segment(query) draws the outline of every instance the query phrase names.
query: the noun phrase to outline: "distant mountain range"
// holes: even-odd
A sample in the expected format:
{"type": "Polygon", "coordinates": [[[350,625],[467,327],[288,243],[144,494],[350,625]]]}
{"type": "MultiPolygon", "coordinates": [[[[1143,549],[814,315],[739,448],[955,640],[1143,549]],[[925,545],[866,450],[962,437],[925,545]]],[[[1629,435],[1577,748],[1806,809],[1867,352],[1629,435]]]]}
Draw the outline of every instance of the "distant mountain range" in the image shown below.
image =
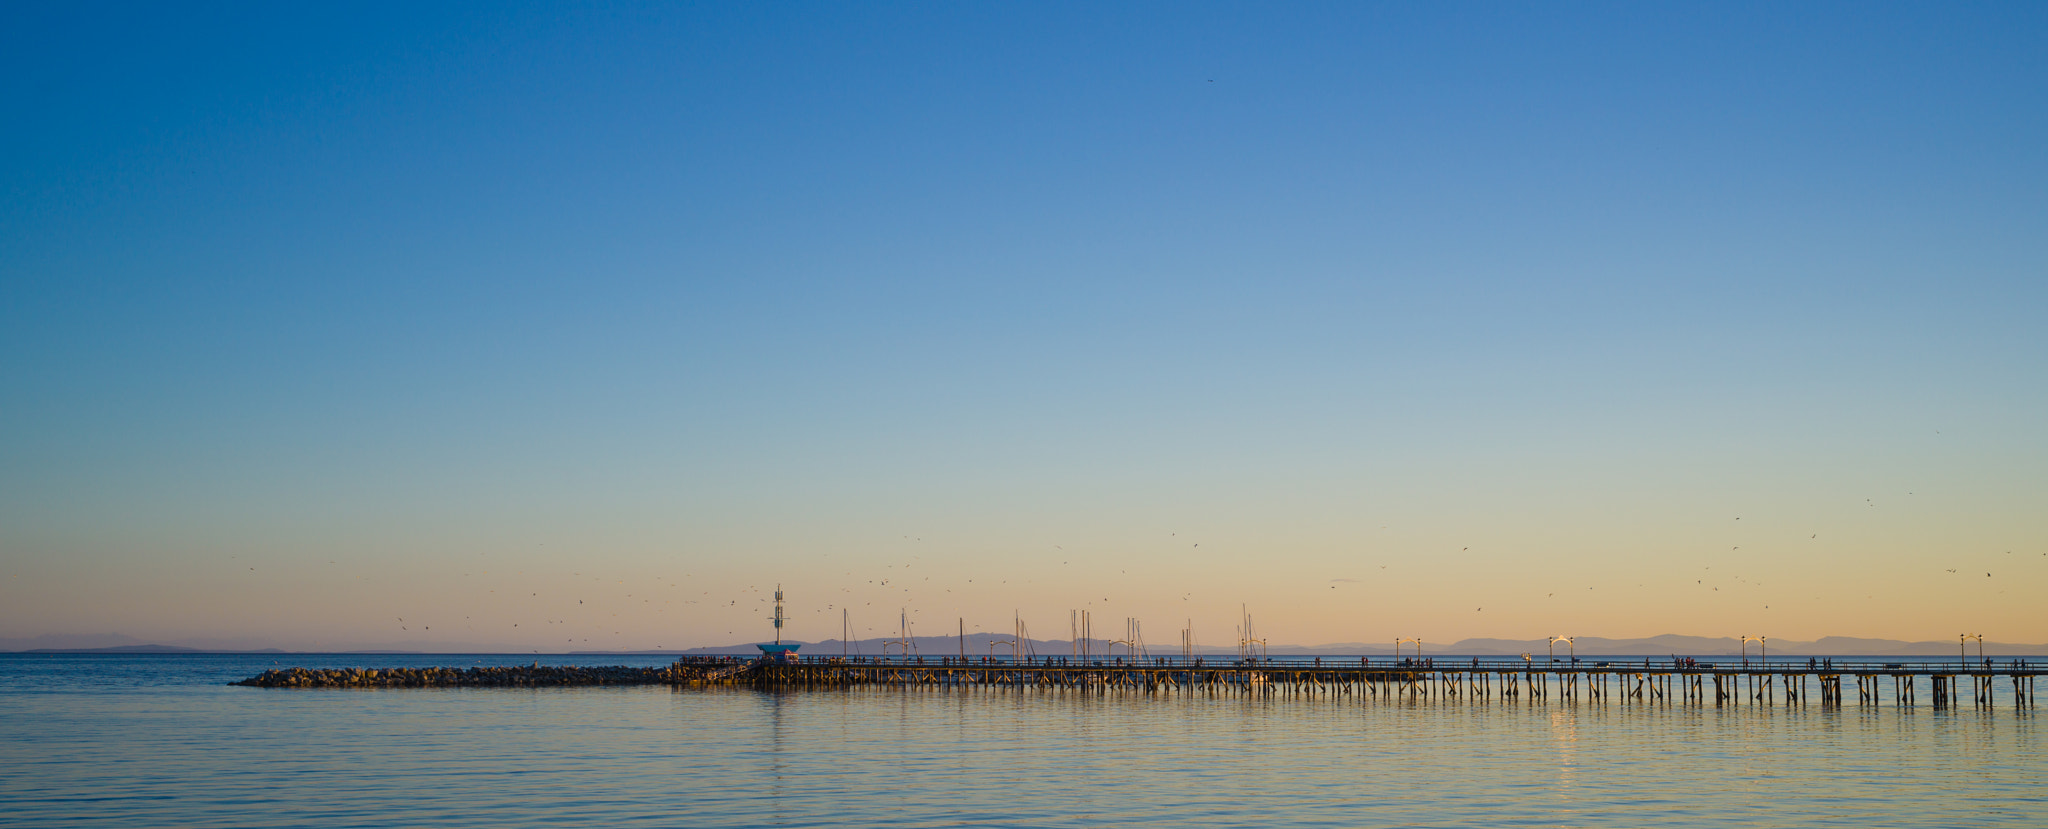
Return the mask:
{"type": "MultiPolygon", "coordinates": [[[[0,638],[0,652],[81,653],[276,653],[293,652],[418,653],[423,651],[381,648],[285,649],[250,640],[181,640],[154,644],[122,635],[106,635],[0,638]]],[[[880,638],[842,642],[836,639],[802,643],[802,653],[813,655],[873,655],[910,653],[929,656],[1009,656],[1014,651],[1007,636],[977,632],[967,636],[919,636],[906,643],[880,638]]],[[[1659,655],[1718,656],[1742,653],[1743,645],[1739,639],[1668,635],[1631,639],[1578,637],[1570,643],[1557,642],[1555,653],[1588,656],[1652,656],[1659,655]]],[[[1814,641],[1768,640],[1768,653],[1789,656],[1944,656],[1959,653],[1957,642],[1828,637],[1814,641]]],[[[1524,640],[1477,638],[1441,644],[1423,642],[1424,655],[1504,656],[1551,653],[1551,644],[1543,639],[1524,640]]],[[[1271,655],[1373,656],[1394,654],[1394,645],[1352,642],[1311,646],[1275,645],[1265,651],[1271,655]]],[[[711,647],[630,651],[572,651],[579,654],[661,655],[742,655],[759,653],[753,642],[711,647]]],[[[1988,656],[2048,655],[2048,644],[1985,643],[1982,652],[1988,656]]],[[[1069,640],[1031,640],[1024,644],[1025,653],[1042,656],[1067,655],[1076,652],[1069,640]]],[[[1087,642],[1090,654],[1125,653],[1126,645],[1093,638],[1087,642]]],[[[518,653],[529,649],[503,646],[463,649],[456,647],[436,648],[437,652],[518,653]]],[[[1146,643],[1146,652],[1152,655],[1178,655],[1177,643],[1146,643]]],[[[1205,645],[1196,650],[1203,655],[1234,654],[1236,648],[1205,645]]],[[[1969,653],[1977,654],[1977,643],[1971,642],[1969,653]]],[[[1757,644],[1750,643],[1749,653],[1757,653],[1757,644]]]]}
{"type": "MultiPolygon", "coordinates": [[[[198,654],[224,652],[195,648],[154,644],[116,646],[103,648],[53,648],[31,649],[20,651],[27,653],[98,653],[121,654],[164,654],[175,653],[198,654]]],[[[266,648],[265,649],[225,651],[231,653],[288,653],[282,649],[266,648]]]]}
{"type": "MultiPolygon", "coordinates": [[[[0,638],[0,652],[59,653],[283,653],[294,651],[276,647],[264,640],[211,640],[207,639],[179,640],[175,643],[154,643],[119,634],[96,635],[48,635],[25,638],[0,638]]],[[[366,649],[352,649],[346,652],[373,652],[366,649]]]]}

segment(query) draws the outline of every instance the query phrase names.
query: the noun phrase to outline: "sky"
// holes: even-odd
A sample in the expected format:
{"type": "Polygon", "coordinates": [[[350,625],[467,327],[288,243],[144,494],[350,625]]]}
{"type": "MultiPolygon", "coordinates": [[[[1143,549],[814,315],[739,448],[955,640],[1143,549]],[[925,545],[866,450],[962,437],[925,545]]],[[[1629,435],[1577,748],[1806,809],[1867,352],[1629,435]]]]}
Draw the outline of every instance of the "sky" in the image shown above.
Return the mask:
{"type": "Polygon", "coordinates": [[[1071,611],[1090,610],[1098,634],[1140,618],[1150,641],[1229,646],[1243,611],[1272,644],[1676,634],[2048,641],[2048,7],[2037,4],[1780,4],[171,4],[9,3],[0,15],[0,638],[92,634],[314,648],[633,650],[765,641],[773,587],[787,590],[793,640],[978,629],[1066,639],[1071,611]]]}

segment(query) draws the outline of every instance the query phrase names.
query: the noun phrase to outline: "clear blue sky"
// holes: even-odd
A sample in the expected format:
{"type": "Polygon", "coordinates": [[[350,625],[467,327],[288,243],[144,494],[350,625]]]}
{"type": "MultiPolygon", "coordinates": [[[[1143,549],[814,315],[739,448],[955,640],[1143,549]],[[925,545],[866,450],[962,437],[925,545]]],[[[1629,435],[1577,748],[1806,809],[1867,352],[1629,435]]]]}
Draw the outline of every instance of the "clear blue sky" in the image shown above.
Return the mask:
{"type": "Polygon", "coordinates": [[[0,636],[114,632],[143,637],[264,637],[292,645],[694,645],[758,639],[760,590],[780,580],[806,599],[797,638],[837,636],[839,606],[878,630],[901,609],[1005,630],[1013,608],[1062,639],[1068,608],[1196,627],[1221,644],[1243,602],[1277,642],[1379,641],[1401,636],[1859,635],[2048,642],[2048,370],[2048,8],[2037,4],[748,4],[364,6],[14,3],[0,20],[0,636]]]}

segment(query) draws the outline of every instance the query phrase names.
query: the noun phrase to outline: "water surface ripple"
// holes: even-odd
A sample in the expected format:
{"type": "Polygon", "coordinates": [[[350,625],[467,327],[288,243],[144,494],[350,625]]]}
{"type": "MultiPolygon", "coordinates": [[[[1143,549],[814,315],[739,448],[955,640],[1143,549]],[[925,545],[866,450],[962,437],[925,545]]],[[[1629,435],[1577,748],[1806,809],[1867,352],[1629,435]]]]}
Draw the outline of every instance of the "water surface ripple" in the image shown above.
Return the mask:
{"type": "MultiPolygon", "coordinates": [[[[676,690],[660,687],[540,689],[267,690],[224,685],[270,666],[273,656],[75,657],[0,655],[0,826],[496,826],[884,827],[1149,825],[1391,827],[2048,826],[2047,780],[2035,715],[2003,705],[1994,709],[1646,706],[1611,702],[1377,701],[1367,698],[866,690],[769,693],[742,689],[676,690]]],[[[533,657],[292,657],[304,667],[516,663],[533,657]]]]}

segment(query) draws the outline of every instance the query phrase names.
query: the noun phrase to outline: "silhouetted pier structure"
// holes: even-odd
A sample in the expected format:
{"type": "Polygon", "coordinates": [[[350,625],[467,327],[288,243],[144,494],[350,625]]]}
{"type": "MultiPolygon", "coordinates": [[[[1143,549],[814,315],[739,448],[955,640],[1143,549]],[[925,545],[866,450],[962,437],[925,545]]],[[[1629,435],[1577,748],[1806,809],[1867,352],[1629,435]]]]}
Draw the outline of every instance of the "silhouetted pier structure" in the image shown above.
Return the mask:
{"type": "Polygon", "coordinates": [[[1852,662],[1814,659],[1806,662],[1627,658],[1556,660],[1456,658],[1286,657],[1243,659],[1196,657],[1039,657],[1023,659],[964,657],[869,656],[755,660],[700,674],[705,681],[738,683],[773,689],[822,689],[868,687],[916,689],[1030,689],[1345,696],[1397,699],[1585,700],[1654,703],[1793,705],[1811,702],[1826,706],[1891,704],[1915,706],[1923,689],[1935,708],[1996,705],[2000,685],[2009,685],[2008,700],[2017,707],[2033,707],[2036,678],[2048,670],[2034,660],[1957,662],[1905,661],[1852,662]]]}

